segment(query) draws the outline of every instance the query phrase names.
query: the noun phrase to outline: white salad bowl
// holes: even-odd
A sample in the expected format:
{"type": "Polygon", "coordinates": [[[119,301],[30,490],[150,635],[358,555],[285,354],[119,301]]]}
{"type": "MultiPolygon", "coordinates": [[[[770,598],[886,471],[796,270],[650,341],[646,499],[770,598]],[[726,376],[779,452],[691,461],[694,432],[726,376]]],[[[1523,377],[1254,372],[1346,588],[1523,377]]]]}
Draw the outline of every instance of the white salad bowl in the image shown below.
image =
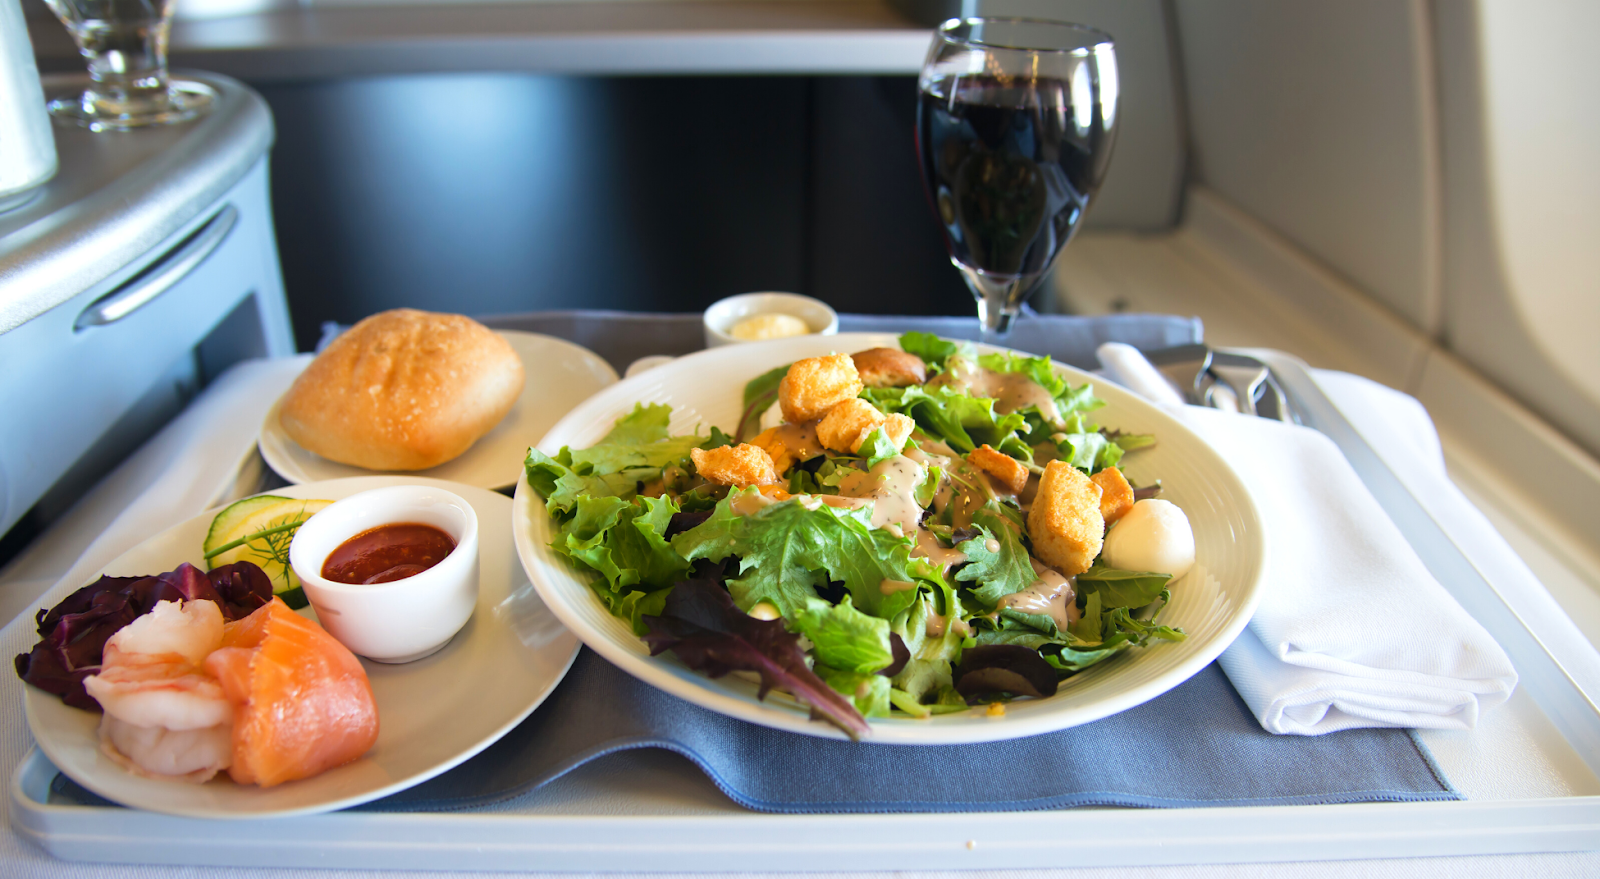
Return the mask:
{"type": "Polygon", "coordinates": [[[428,656],[442,648],[466,623],[476,605],[479,585],[479,554],[478,523],[473,507],[460,496],[433,485],[401,485],[365,491],[340,500],[317,512],[300,527],[290,545],[289,559],[323,627],[355,654],[384,663],[406,663],[428,656]],[[428,524],[447,533],[457,546],[437,564],[410,577],[378,584],[352,584],[325,579],[320,572],[327,557],[349,538],[378,527],[400,523],[428,524]]]}
{"type": "MultiPolygon", "coordinates": [[[[1151,700],[1188,679],[1216,658],[1245,627],[1259,599],[1267,551],[1259,514],[1240,478],[1219,454],[1177,420],[1133,394],[1076,369],[1057,364],[1057,371],[1075,384],[1092,382],[1105,407],[1092,413],[1096,423],[1126,432],[1155,434],[1157,445],[1129,453],[1121,465],[1135,485],[1162,481],[1162,497],[1183,508],[1194,530],[1197,565],[1172,587],[1172,600],[1160,613],[1159,621],[1184,629],[1187,639],[1130,649],[1065,680],[1052,698],[1013,700],[998,717],[979,709],[920,720],[900,717],[871,719],[870,742],[930,745],[993,741],[1046,733],[1093,721],[1151,700]]],[[[759,701],[756,684],[732,674],[716,680],[689,669],[668,652],[654,657],[625,621],[610,615],[588,584],[601,576],[571,563],[549,547],[554,530],[542,499],[522,475],[513,506],[513,533],[523,566],[548,607],[588,646],[637,678],[703,707],[756,724],[822,737],[843,738],[845,734],[824,721],[810,719],[807,707],[776,691],[759,701]]],[[[607,388],[571,411],[536,446],[546,454],[593,445],[640,402],[672,405],[670,429],[674,435],[737,426],[745,382],[771,369],[807,357],[899,344],[894,336],[879,334],[841,334],[721,347],[692,354],[607,388]]]]}

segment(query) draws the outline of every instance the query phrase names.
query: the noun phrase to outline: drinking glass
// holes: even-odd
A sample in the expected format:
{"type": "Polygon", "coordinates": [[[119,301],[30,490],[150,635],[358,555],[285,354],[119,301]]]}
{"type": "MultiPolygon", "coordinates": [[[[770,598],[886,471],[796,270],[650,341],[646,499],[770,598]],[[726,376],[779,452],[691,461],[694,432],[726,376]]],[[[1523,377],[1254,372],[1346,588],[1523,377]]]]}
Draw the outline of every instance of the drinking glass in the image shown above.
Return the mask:
{"type": "Polygon", "coordinates": [[[1072,239],[1105,175],[1115,138],[1119,86],[1113,40],[1107,33],[1077,24],[1017,18],[950,19],[938,28],[920,75],[916,139],[927,191],[937,213],[954,263],[975,295],[985,340],[1004,337],[1025,299],[1048,272],[1062,248],[1072,239]]]}
{"type": "Polygon", "coordinates": [[[170,79],[167,68],[168,39],[175,0],[44,0],[69,31],[87,63],[92,85],[80,95],[50,101],[50,113],[96,131],[119,130],[187,121],[208,111],[216,95],[202,83],[170,79]]]}

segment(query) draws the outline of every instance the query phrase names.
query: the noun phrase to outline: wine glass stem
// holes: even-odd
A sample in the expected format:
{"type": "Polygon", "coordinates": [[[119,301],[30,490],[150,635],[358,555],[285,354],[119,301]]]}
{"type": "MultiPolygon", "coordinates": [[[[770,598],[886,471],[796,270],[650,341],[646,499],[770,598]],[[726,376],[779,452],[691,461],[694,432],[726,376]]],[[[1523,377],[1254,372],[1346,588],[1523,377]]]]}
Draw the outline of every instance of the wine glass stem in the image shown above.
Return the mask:
{"type": "Polygon", "coordinates": [[[993,341],[1004,337],[1008,334],[1024,300],[1037,284],[1042,276],[1038,274],[1022,275],[1008,275],[992,274],[952,259],[976,298],[983,340],[993,341]]]}
{"type": "Polygon", "coordinates": [[[997,296],[993,297],[977,295],[977,306],[983,339],[1002,338],[1009,334],[1014,320],[1019,312],[1019,306],[1010,303],[1003,297],[997,296]]]}

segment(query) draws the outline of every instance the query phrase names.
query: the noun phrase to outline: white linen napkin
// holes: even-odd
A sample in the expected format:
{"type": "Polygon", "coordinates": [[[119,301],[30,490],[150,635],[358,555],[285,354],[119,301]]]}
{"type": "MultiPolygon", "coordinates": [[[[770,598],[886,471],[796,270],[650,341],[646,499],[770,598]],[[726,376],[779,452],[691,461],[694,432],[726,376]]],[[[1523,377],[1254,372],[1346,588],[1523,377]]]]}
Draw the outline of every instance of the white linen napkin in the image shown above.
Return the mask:
{"type": "MultiPolygon", "coordinates": [[[[1261,511],[1269,547],[1265,592],[1247,629],[1219,660],[1233,684],[1266,729],[1274,733],[1314,735],[1355,727],[1473,729],[1480,713],[1508,699],[1518,675],[1498,643],[1435,580],[1332,441],[1316,431],[1271,420],[1201,408],[1168,406],[1235,466],[1261,511]]],[[[1155,370],[1128,369],[1129,352],[1113,348],[1101,359],[1110,377],[1138,392],[1155,370]]],[[[1431,435],[1416,441],[1416,449],[1438,444],[1431,435]]],[[[1162,399],[1171,390],[1163,383],[1150,395],[1162,399]]]]}

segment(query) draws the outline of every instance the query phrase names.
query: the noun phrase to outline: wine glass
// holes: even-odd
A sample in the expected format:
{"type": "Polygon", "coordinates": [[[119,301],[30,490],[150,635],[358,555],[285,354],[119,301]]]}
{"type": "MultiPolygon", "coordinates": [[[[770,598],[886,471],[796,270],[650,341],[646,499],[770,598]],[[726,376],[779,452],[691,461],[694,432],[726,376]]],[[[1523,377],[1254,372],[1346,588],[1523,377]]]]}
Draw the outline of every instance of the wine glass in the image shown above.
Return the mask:
{"type": "Polygon", "coordinates": [[[916,138],[926,187],[945,234],[952,260],[975,295],[984,339],[1004,337],[1021,307],[1079,226],[1106,172],[1114,142],[1119,88],[1113,38],[1100,30],[1064,22],[1011,18],[950,19],[938,28],[920,75],[916,138]]]}
{"type": "Polygon", "coordinates": [[[216,94],[203,83],[170,79],[167,67],[168,38],[175,0],[44,0],[69,31],[87,65],[92,85],[80,94],[51,101],[48,106],[51,114],[97,131],[120,130],[188,121],[209,110],[216,94]]]}

